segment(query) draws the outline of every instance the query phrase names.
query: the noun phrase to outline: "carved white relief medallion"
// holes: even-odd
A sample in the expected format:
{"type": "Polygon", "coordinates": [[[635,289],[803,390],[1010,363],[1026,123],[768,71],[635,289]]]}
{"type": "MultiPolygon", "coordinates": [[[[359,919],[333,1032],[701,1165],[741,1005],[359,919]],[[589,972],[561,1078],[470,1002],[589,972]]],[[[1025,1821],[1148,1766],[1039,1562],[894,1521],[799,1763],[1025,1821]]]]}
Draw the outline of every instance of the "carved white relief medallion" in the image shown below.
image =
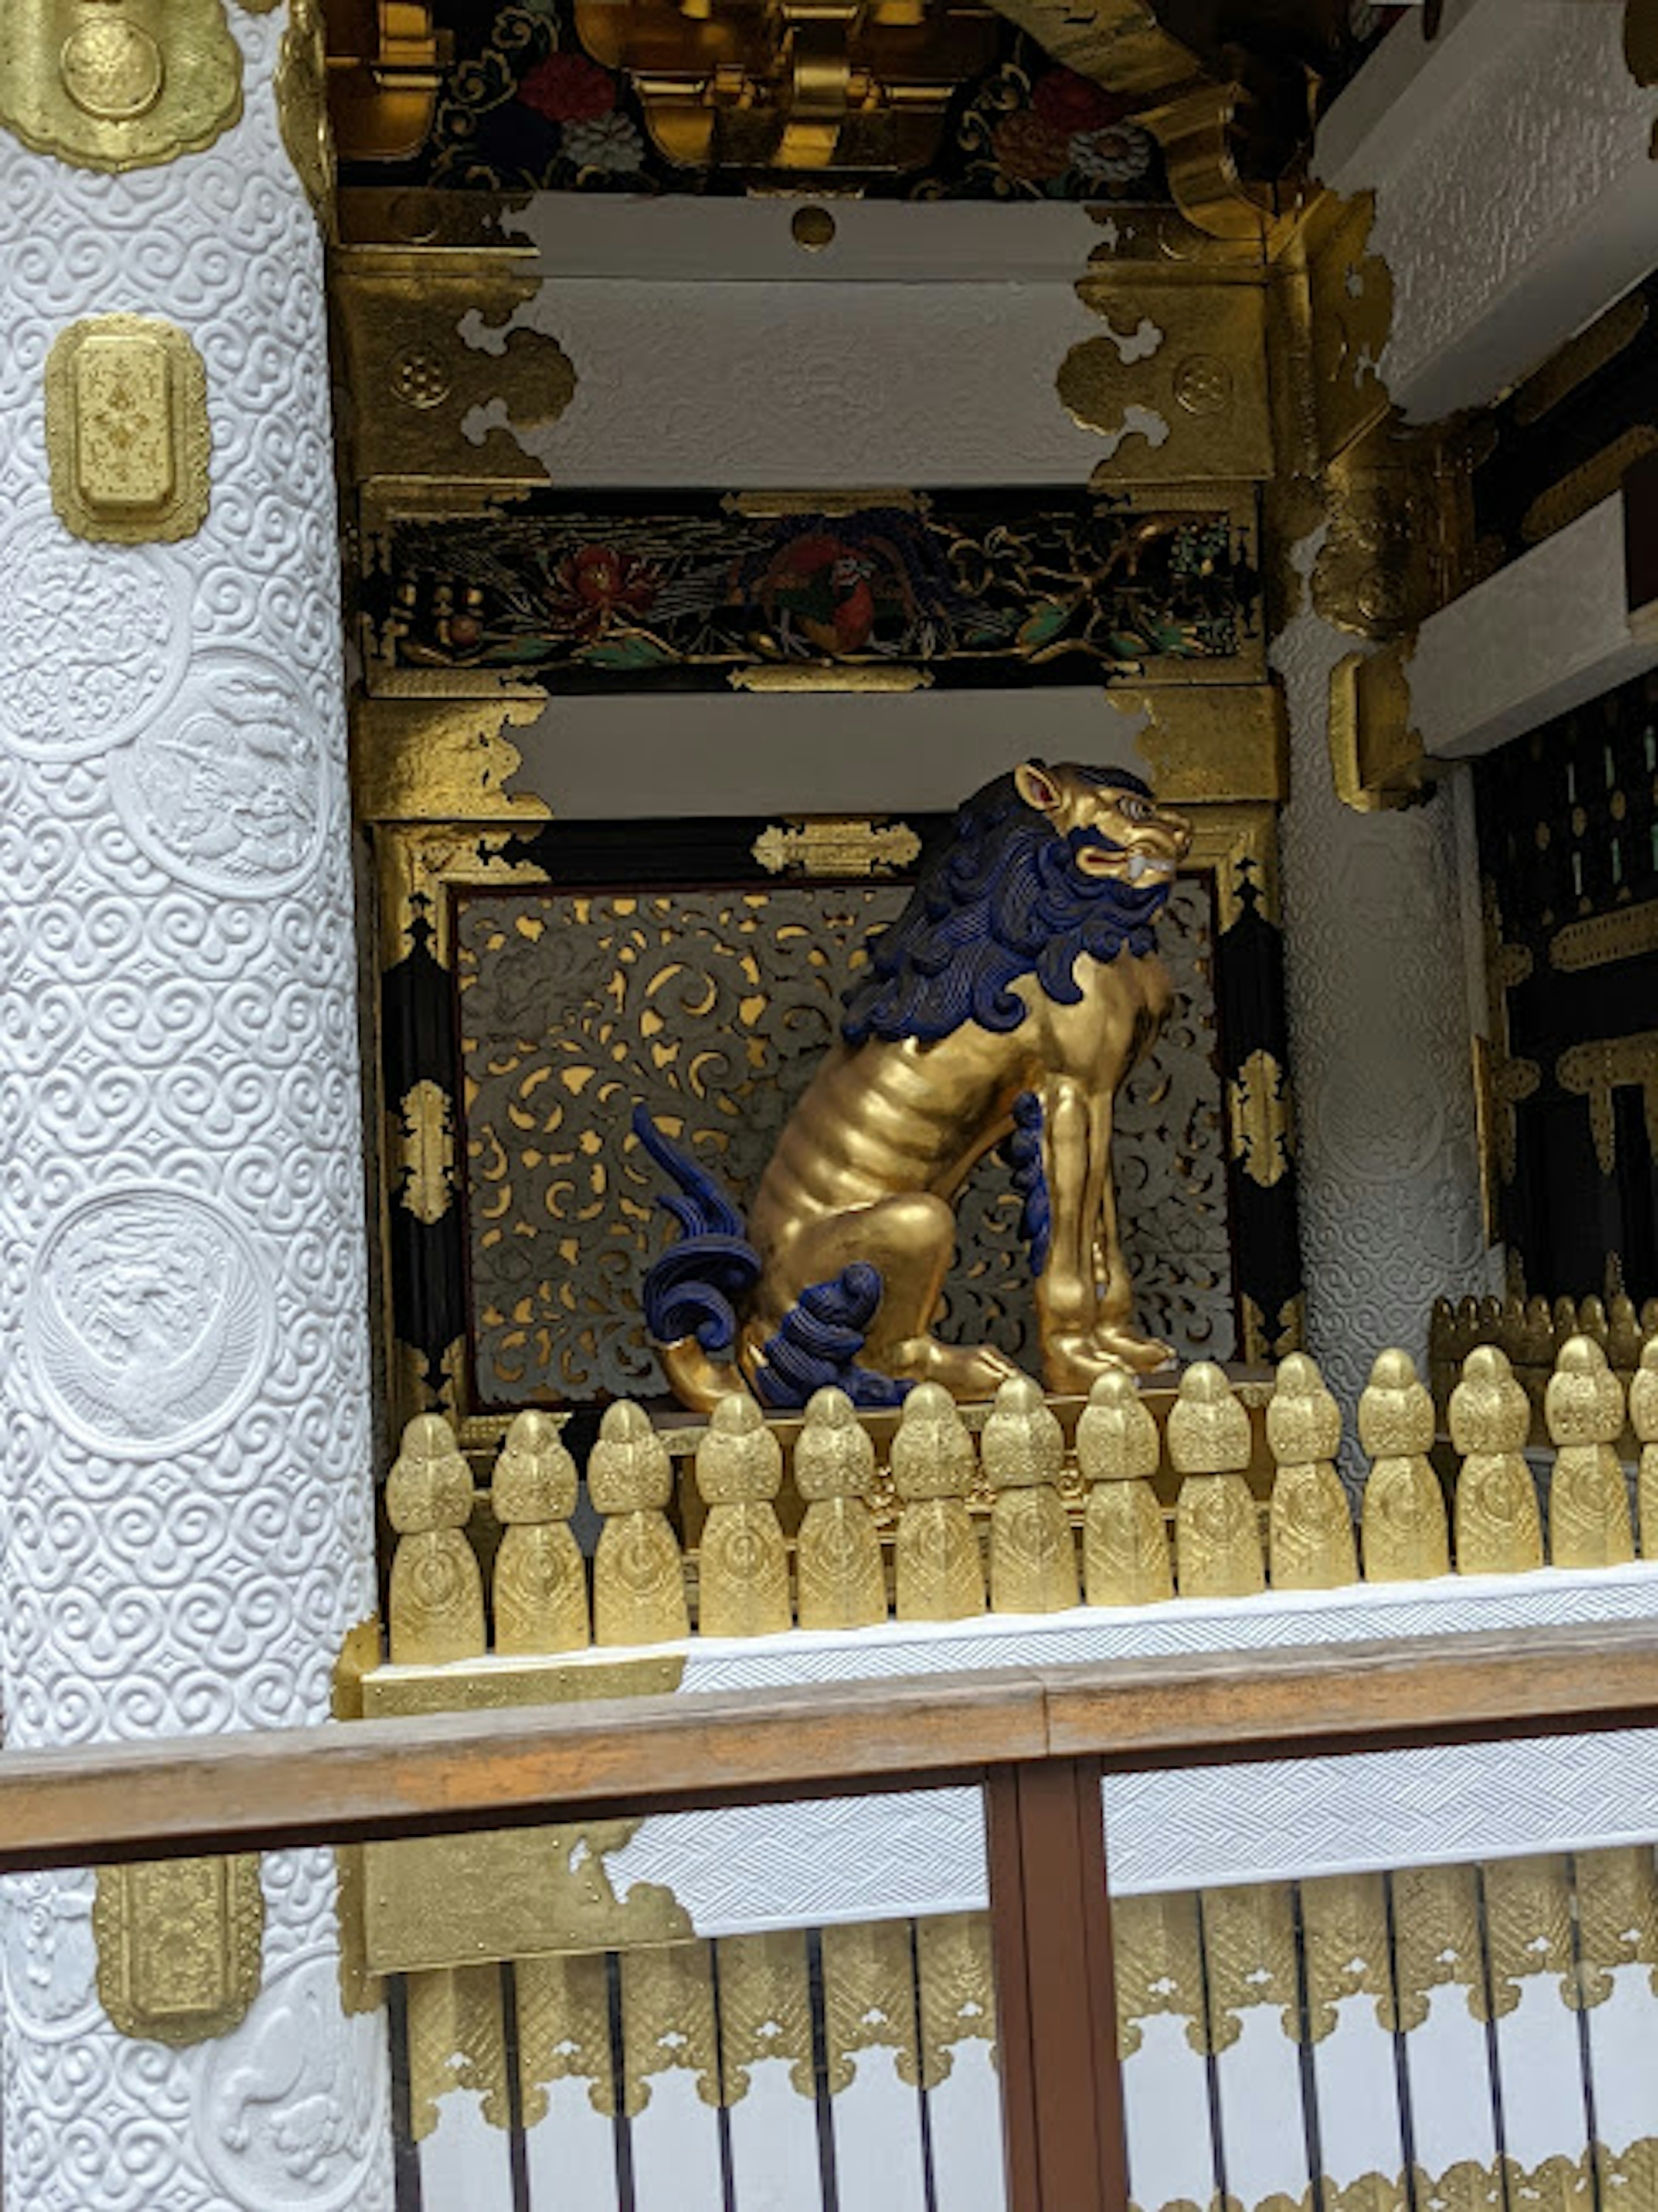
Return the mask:
{"type": "Polygon", "coordinates": [[[48,1236],[39,1255],[27,1309],[27,1341],[39,1388],[51,1413],[65,1431],[94,1450],[146,1459],[197,1444],[220,1431],[242,1409],[269,1364],[276,1316],[265,1272],[243,1231],[226,1212],[203,1199],[159,1188],[136,1188],[96,1194],[73,1206],[48,1236]]]}
{"type": "Polygon", "coordinates": [[[34,1872],[0,1881],[0,1959],[9,2015],[27,2022],[30,2034],[39,2040],[65,2041],[82,2034],[98,2014],[95,1983],[97,1960],[91,1918],[95,1879],[88,1870],[34,1872]]]}
{"type": "Polygon", "coordinates": [[[368,2200],[370,2173],[386,2132],[386,2069],[383,2018],[377,2013],[346,2017],[341,2010],[337,1960],[331,1950],[317,1949],[271,1978],[241,2027],[216,2045],[197,2083],[196,2126],[203,2155],[229,2203],[270,2212],[354,2212],[368,2200]]]}
{"type": "Polygon", "coordinates": [[[241,647],[213,647],[197,654],[174,707],[161,723],[152,723],[110,765],[112,784],[123,821],[144,853],[175,878],[222,896],[266,897],[293,889],[314,868],[327,821],[314,708],[288,668],[267,653],[241,647]]]}
{"type": "Polygon", "coordinates": [[[86,759],[128,741],[166,709],[179,685],[190,653],[188,573],[164,548],[98,546],[71,537],[51,513],[27,507],[0,526],[0,742],[27,758],[55,761],[86,759]]]}

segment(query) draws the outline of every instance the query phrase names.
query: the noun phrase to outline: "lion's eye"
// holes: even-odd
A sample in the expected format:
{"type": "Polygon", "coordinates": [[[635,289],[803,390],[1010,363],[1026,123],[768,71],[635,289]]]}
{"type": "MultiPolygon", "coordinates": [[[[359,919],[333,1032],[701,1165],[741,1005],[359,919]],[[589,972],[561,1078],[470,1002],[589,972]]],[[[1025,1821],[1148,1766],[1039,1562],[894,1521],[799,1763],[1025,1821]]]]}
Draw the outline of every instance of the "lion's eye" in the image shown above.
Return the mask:
{"type": "Polygon", "coordinates": [[[1126,818],[1132,821],[1142,821],[1150,818],[1151,810],[1144,800],[1133,794],[1126,794],[1121,799],[1121,811],[1126,818]]]}

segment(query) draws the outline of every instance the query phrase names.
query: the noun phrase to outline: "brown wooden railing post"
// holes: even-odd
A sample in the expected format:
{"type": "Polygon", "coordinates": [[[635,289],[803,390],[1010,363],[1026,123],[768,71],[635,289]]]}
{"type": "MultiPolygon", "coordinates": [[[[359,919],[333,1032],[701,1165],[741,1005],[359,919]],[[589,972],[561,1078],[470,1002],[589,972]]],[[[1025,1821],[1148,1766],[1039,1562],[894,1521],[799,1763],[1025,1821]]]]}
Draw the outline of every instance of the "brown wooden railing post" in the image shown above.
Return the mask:
{"type": "Polygon", "coordinates": [[[1129,2197],[1098,1759],[1076,1757],[993,1769],[986,1788],[993,1945],[995,1966],[1009,2212],[1125,2212],[1129,2197]]]}

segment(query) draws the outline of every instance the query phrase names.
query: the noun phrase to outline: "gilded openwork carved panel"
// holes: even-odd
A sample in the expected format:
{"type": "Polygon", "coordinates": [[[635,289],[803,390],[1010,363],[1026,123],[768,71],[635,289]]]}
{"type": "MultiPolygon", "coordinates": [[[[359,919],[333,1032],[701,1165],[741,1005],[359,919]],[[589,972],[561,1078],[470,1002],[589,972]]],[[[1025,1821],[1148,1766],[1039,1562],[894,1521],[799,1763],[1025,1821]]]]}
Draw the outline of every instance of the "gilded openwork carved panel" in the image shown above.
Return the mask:
{"type": "MultiPolygon", "coordinates": [[[[461,1138],[477,1398],[486,1405],[655,1393],[665,1388],[639,1314],[639,1283],[663,1240],[653,1199],[661,1181],[627,1127],[635,1103],[711,1159],[741,1208],[750,1199],[788,1113],[837,1033],[841,994],[861,963],[864,939],[903,906],[905,886],[863,883],[589,896],[531,890],[462,899],[455,933],[465,1105],[461,1138]]],[[[1120,1194],[1143,1322],[1191,1356],[1230,1357],[1236,1351],[1222,1097],[1212,973],[1212,904],[1207,878],[1181,881],[1158,929],[1180,1000],[1157,1053],[1120,1102],[1116,1140],[1120,1194]]],[[[955,1341],[991,1340],[1023,1362],[1037,1357],[1019,1200],[1005,1163],[993,1154],[975,1170],[959,1206],[960,1237],[940,1334],[955,1341]]]]}

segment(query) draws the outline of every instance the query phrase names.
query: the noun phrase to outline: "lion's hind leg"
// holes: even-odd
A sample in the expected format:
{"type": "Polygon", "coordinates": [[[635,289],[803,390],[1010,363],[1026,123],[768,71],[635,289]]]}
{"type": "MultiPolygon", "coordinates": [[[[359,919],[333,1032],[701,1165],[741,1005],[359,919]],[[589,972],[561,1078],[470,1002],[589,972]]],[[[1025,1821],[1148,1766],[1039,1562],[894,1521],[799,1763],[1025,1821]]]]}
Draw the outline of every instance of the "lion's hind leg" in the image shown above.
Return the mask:
{"type": "MultiPolygon", "coordinates": [[[[785,1276],[762,1285],[762,1298],[776,1312],[795,1307],[808,1289],[836,1280],[848,1267],[860,1263],[878,1272],[883,1294],[867,1324],[858,1360],[861,1368],[902,1382],[937,1382],[959,1399],[988,1398],[1014,1369],[1013,1363],[991,1346],[957,1346],[940,1343],[930,1332],[955,1247],[956,1223],[948,1202],[928,1193],[908,1193],[820,1218],[788,1242],[785,1276]]],[[[745,1367],[763,1350],[751,1322],[745,1343],[745,1367]]]]}

